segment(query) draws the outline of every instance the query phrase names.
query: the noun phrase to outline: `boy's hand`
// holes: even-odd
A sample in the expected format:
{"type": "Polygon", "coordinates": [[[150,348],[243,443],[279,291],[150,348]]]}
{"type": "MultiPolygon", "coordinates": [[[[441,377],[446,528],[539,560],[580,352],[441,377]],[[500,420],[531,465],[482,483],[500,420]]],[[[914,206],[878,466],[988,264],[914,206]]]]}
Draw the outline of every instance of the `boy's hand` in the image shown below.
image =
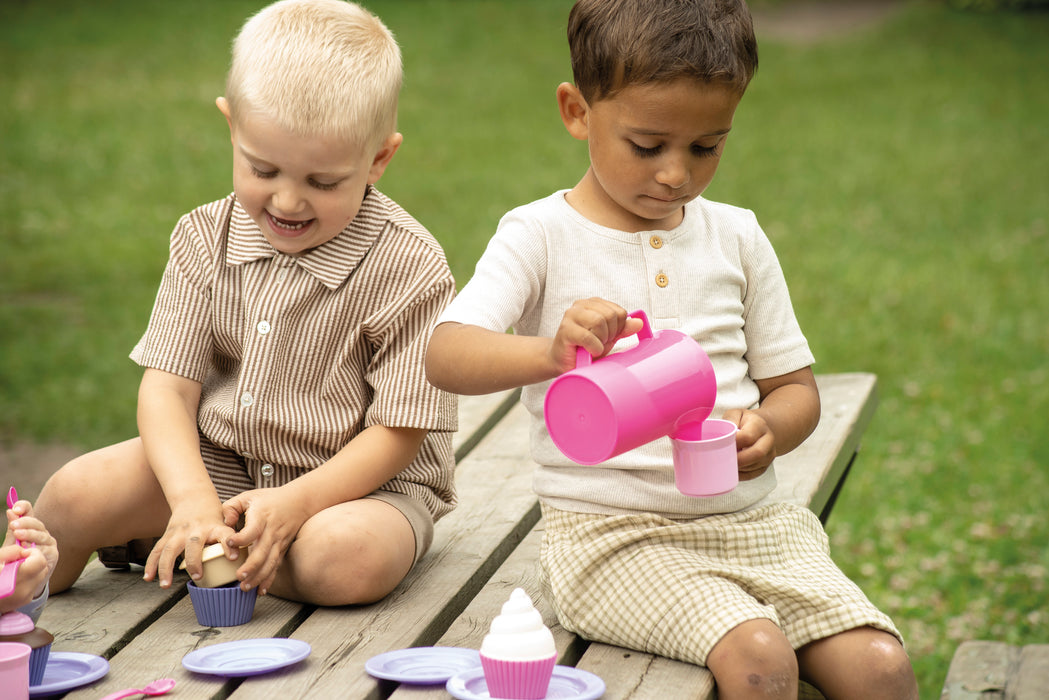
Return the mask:
{"type": "Polygon", "coordinates": [[[766,471],[776,455],[775,444],[775,437],[769,425],[759,413],[751,410],[735,410],[725,411],[723,418],[737,424],[739,429],[736,435],[737,458],[739,467],[739,480],[746,481],[759,477],[766,471]]]}
{"type": "Polygon", "coordinates": [[[241,547],[250,546],[251,550],[247,560],[237,571],[243,591],[258,586],[260,594],[265,595],[272,584],[284,556],[301,527],[311,515],[287,487],[248,490],[223,503],[223,512],[226,524],[232,527],[244,516],[244,528],[226,539],[225,546],[234,553],[241,547]]]}
{"type": "Polygon", "coordinates": [[[166,531],[154,546],[146,562],[144,580],[151,581],[158,576],[161,589],[171,586],[176,557],[184,552],[187,573],[196,581],[202,574],[202,550],[209,543],[224,542],[233,531],[223,523],[221,505],[217,503],[202,505],[196,504],[173,508],[166,531]]]}
{"type": "MultiPolygon", "coordinates": [[[[7,544],[19,539],[27,549],[31,543],[37,548],[42,555],[46,563],[46,573],[45,584],[54,571],[59,559],[59,553],[56,540],[52,536],[41,521],[35,517],[31,502],[24,500],[20,500],[11,508],[7,510],[8,526],[7,544]]],[[[43,590],[43,582],[40,586],[38,593],[43,590]]]]}
{"type": "Polygon", "coordinates": [[[550,358],[562,373],[576,367],[577,347],[583,347],[595,358],[606,355],[618,339],[637,333],[644,323],[638,318],[629,318],[627,310],[609,301],[597,298],[576,301],[566,312],[552,342],[550,350],[550,358]]]}

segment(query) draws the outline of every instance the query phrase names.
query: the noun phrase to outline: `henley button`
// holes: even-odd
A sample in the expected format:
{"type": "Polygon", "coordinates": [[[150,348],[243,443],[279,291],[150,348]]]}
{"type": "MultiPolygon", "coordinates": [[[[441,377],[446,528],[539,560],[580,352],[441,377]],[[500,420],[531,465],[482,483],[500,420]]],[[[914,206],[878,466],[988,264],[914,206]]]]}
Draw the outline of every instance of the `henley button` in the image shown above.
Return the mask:
{"type": "Polygon", "coordinates": [[[656,274],[655,283],[661,288],[667,287],[669,283],[669,279],[667,275],[663,273],[656,274]]]}
{"type": "Polygon", "coordinates": [[[661,237],[657,235],[652,235],[649,241],[652,248],[656,249],[660,249],[663,245],[663,241],[661,237]]]}

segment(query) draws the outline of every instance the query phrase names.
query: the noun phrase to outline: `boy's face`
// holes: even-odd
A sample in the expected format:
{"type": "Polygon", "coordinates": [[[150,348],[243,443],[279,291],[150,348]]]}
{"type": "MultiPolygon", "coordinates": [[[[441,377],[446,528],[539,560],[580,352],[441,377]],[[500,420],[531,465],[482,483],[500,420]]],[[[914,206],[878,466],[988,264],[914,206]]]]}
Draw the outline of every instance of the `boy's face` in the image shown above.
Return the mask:
{"type": "Polygon", "coordinates": [[[683,78],[669,83],[628,86],[613,96],[588,105],[573,85],[562,85],[557,92],[565,124],[572,136],[588,140],[591,168],[570,196],[570,203],[591,220],[609,227],[632,232],[673,228],[682,221],[684,205],[702,193],[714,178],[741,94],[730,88],[683,78]]]}
{"type": "Polygon", "coordinates": [[[358,213],[367,186],[378,181],[401,141],[401,134],[393,134],[375,155],[338,139],[300,136],[281,128],[264,116],[248,111],[232,121],[226,100],[219,98],[217,104],[229,122],[233,147],[233,185],[239,202],[259,227],[266,239],[276,250],[289,255],[301,254],[336,237],[358,213]]]}

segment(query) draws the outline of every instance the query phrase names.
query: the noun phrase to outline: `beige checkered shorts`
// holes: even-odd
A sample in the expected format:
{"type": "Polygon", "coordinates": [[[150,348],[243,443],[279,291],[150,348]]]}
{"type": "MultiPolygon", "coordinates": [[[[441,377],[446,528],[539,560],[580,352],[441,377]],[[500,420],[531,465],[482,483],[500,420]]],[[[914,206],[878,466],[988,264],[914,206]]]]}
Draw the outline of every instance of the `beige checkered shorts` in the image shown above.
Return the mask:
{"type": "Polygon", "coordinates": [[[711,649],[729,630],[750,619],[770,619],[782,629],[793,648],[858,627],[871,626],[902,638],[890,618],[874,607],[858,587],[844,575],[829,557],[828,539],[817,517],[806,508],[785,504],[775,504],[750,511],[705,517],[683,523],[648,514],[609,516],[564,512],[544,505],[545,533],[541,556],[543,585],[563,627],[586,638],[702,665],[711,649]]]}

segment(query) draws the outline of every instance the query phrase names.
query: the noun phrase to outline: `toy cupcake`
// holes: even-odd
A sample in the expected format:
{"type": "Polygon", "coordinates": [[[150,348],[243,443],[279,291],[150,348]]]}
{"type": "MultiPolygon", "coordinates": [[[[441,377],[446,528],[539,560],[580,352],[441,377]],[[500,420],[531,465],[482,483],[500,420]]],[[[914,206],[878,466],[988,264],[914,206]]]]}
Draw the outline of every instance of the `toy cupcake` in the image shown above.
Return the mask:
{"type": "MultiPolygon", "coordinates": [[[[246,623],[252,618],[257,596],[257,588],[245,592],[240,589],[236,574],[237,567],[247,557],[248,549],[243,547],[240,551],[240,558],[236,561],[230,561],[225,555],[221,544],[212,544],[202,550],[202,564],[203,572],[201,578],[195,582],[188,582],[188,588],[198,624],[209,627],[234,626],[246,623]]],[[[179,567],[185,569],[185,562],[179,567]]]]}
{"type": "Polygon", "coordinates": [[[249,592],[242,591],[236,582],[216,587],[200,587],[189,581],[188,588],[195,615],[199,624],[206,627],[226,627],[244,624],[251,620],[257,597],[257,588],[252,588],[249,592]]]}
{"type": "Polygon", "coordinates": [[[14,611],[0,615],[0,642],[19,642],[27,645],[31,648],[30,659],[30,686],[39,685],[42,681],[54,636],[42,628],[35,626],[31,618],[23,613],[14,611]]]}
{"type": "Polygon", "coordinates": [[[501,613],[492,620],[490,630],[483,640],[480,653],[485,680],[490,697],[514,700],[539,700],[546,697],[557,657],[553,635],[543,622],[540,614],[525,591],[519,588],[513,591],[508,601],[502,606],[501,613]]]}

